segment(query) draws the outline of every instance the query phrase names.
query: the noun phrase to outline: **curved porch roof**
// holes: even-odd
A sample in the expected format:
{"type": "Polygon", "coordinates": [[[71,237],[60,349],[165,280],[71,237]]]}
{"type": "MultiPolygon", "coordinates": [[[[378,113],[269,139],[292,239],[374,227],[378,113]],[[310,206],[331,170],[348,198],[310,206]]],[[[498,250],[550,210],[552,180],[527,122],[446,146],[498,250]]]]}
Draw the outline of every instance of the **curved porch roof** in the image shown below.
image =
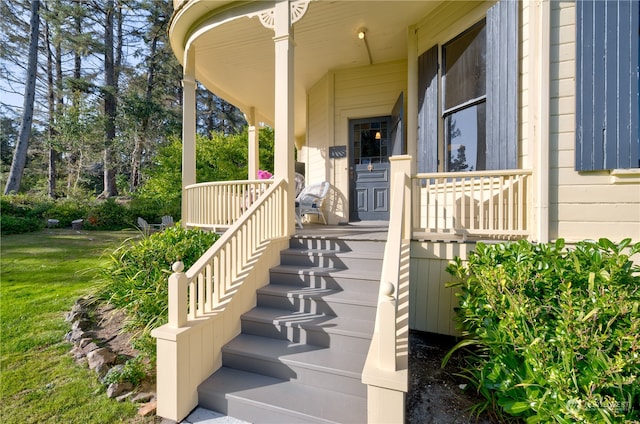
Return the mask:
{"type": "MultiPolygon", "coordinates": [[[[174,10],[169,31],[171,46],[180,63],[184,65],[186,47],[195,48],[195,74],[198,81],[215,94],[238,107],[247,114],[253,106],[257,120],[274,125],[274,31],[263,26],[256,14],[274,7],[274,1],[174,0],[174,10]]],[[[357,37],[359,29],[366,28],[366,38],[373,64],[406,58],[407,52],[407,28],[440,4],[433,1],[373,1],[361,0],[339,1],[317,0],[310,1],[305,15],[293,25],[295,45],[294,55],[295,127],[295,137],[304,137],[306,126],[306,92],[330,70],[369,65],[369,55],[364,42],[357,37]]]]}

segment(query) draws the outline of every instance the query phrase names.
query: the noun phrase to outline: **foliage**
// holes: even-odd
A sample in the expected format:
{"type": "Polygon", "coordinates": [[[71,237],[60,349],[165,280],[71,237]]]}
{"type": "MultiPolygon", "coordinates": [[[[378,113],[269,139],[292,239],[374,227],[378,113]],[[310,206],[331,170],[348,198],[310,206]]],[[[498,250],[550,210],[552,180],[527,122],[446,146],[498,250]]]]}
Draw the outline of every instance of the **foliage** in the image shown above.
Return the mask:
{"type": "Polygon", "coordinates": [[[53,205],[53,202],[41,196],[19,194],[0,195],[0,210],[1,234],[16,234],[34,231],[41,229],[45,226],[45,219],[53,205]]]}
{"type": "Polygon", "coordinates": [[[115,367],[110,369],[108,373],[104,377],[102,381],[107,386],[113,383],[130,382],[134,387],[139,385],[144,379],[146,377],[149,370],[147,365],[141,356],[137,356],[130,359],[125,362],[121,369],[115,367]]]}
{"type": "MultiPolygon", "coordinates": [[[[239,134],[225,135],[221,133],[215,133],[209,138],[198,135],[196,139],[196,150],[197,154],[196,177],[196,182],[240,180],[247,179],[247,155],[248,147],[247,128],[239,134]]],[[[167,146],[160,149],[155,159],[155,165],[147,169],[146,173],[148,178],[134,195],[134,200],[130,206],[138,208],[133,204],[161,203],[160,215],[171,215],[178,220],[181,215],[182,143],[180,139],[173,137],[167,146]]],[[[272,128],[265,128],[260,130],[259,150],[260,164],[263,170],[273,172],[273,159],[274,134],[272,128]]],[[[146,216],[138,212],[139,216],[146,216]]]]}
{"type": "Polygon", "coordinates": [[[465,339],[453,348],[474,347],[465,374],[487,401],[478,408],[498,406],[507,413],[526,419],[527,423],[546,422],[615,422],[640,420],[640,268],[630,261],[629,257],[640,252],[640,242],[632,246],[629,238],[617,245],[606,239],[576,243],[574,249],[565,248],[563,239],[551,244],[534,244],[524,241],[507,244],[487,245],[479,243],[466,264],[458,258],[446,269],[460,280],[450,285],[461,287],[458,317],[465,339]]]}
{"type": "Polygon", "coordinates": [[[5,235],[8,234],[18,234],[36,231],[43,228],[44,224],[41,219],[32,217],[21,217],[4,214],[0,214],[0,222],[1,234],[5,235]]]}
{"type": "Polygon", "coordinates": [[[0,197],[2,234],[15,234],[36,231],[44,228],[47,223],[47,219],[55,219],[60,222],[55,226],[66,228],[71,227],[74,220],[83,219],[83,230],[116,230],[136,227],[136,219],[139,215],[151,222],[159,222],[163,215],[179,216],[179,202],[177,209],[171,209],[171,204],[157,198],[135,197],[130,201],[126,201],[112,198],[101,200],[80,197],[59,199],[53,200],[40,195],[14,194],[0,197]]]}
{"type": "Polygon", "coordinates": [[[218,234],[198,230],[184,229],[177,225],[139,240],[128,240],[110,256],[108,265],[104,269],[103,275],[106,283],[99,293],[100,298],[108,301],[117,308],[125,310],[129,320],[129,329],[135,331],[134,346],[147,354],[151,358],[155,358],[155,344],[151,342],[149,331],[167,322],[168,278],[172,264],[180,259],[187,269],[218,239],[218,234]]]}
{"type": "Polygon", "coordinates": [[[84,228],[91,230],[115,230],[134,227],[133,219],[127,207],[112,198],[109,198],[104,201],[95,202],[89,211],[86,219],[84,223],[84,228]]]}
{"type": "MultiPolygon", "coordinates": [[[[115,3],[116,8],[107,13],[114,2],[79,2],[75,0],[60,0],[53,2],[41,2],[39,52],[37,56],[35,105],[33,124],[22,182],[14,191],[47,191],[50,186],[58,197],[69,196],[81,189],[96,195],[105,191],[109,196],[124,190],[135,192],[148,177],[147,168],[155,166],[158,149],[168,144],[169,138],[180,133],[182,101],[182,69],[171,49],[167,36],[174,3],[165,1],[134,0],[115,3]],[[47,173],[50,150],[56,172],[47,173]]],[[[5,72],[0,80],[0,90],[9,94],[0,108],[0,177],[4,186],[17,143],[22,112],[22,102],[15,98],[24,94],[29,42],[29,6],[35,2],[15,1],[2,3],[2,19],[0,23],[0,55],[10,72],[5,72]]],[[[236,134],[245,124],[242,112],[211,93],[201,89],[196,99],[198,132],[205,135],[217,130],[225,134],[236,134]]]]}
{"type": "Polygon", "coordinates": [[[55,201],[50,209],[49,209],[47,214],[48,218],[57,219],[59,222],[58,226],[66,228],[72,226],[72,221],[79,219],[85,219],[88,215],[90,204],[88,201],[74,198],[70,199],[60,199],[55,201]]]}
{"type": "Polygon", "coordinates": [[[138,406],[129,402],[115,402],[104,394],[105,389],[98,380],[94,371],[76,364],[69,352],[71,345],[62,337],[71,327],[63,318],[79,297],[87,295],[102,263],[101,256],[105,249],[112,251],[126,238],[136,235],[133,231],[119,232],[96,232],[89,235],[66,229],[56,229],[36,233],[2,236],[0,259],[0,300],[0,332],[2,339],[0,346],[0,413],[2,424],[45,423],[78,423],[109,424],[119,422],[152,423],[153,419],[136,418],[138,406]]]}
{"type": "Polygon", "coordinates": [[[150,223],[159,223],[163,215],[169,215],[179,220],[180,214],[180,210],[179,195],[178,198],[178,203],[167,202],[160,198],[136,195],[128,202],[129,213],[132,218],[142,217],[150,223]]]}

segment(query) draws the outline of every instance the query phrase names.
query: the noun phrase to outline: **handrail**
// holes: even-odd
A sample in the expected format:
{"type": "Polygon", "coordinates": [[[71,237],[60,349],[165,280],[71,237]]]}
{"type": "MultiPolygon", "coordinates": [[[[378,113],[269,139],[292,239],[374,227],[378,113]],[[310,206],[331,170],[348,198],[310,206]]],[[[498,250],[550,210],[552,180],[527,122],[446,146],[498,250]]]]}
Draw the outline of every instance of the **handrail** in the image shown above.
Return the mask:
{"type": "Polygon", "coordinates": [[[413,233],[446,233],[511,237],[529,235],[531,219],[529,215],[531,196],[531,170],[500,170],[494,171],[455,172],[439,173],[422,173],[412,176],[413,208],[413,233]]]}
{"type": "Polygon", "coordinates": [[[409,176],[403,173],[399,173],[395,176],[393,189],[391,196],[391,205],[387,241],[385,246],[378,302],[378,315],[376,319],[376,327],[379,333],[380,341],[378,348],[378,363],[380,368],[391,371],[396,371],[397,341],[396,326],[398,305],[397,305],[400,280],[402,254],[407,250],[402,248],[403,243],[405,199],[405,188],[409,183],[409,176]]]}
{"type": "Polygon", "coordinates": [[[176,328],[183,327],[187,322],[212,312],[221,305],[227,302],[235,289],[235,285],[257,251],[269,240],[285,236],[283,215],[286,184],[283,179],[275,182],[251,204],[243,215],[186,272],[182,272],[183,265],[179,263],[174,264],[174,272],[169,278],[169,326],[176,328]]]}
{"type": "Polygon", "coordinates": [[[385,247],[378,299],[378,307],[375,320],[375,328],[370,347],[363,372],[363,383],[371,386],[384,387],[391,390],[406,392],[407,388],[406,373],[406,364],[398,361],[401,354],[399,348],[406,343],[400,343],[398,327],[400,303],[409,301],[403,293],[403,275],[407,274],[402,270],[403,264],[408,264],[409,249],[406,248],[408,240],[404,237],[406,221],[405,209],[406,191],[410,182],[409,176],[403,172],[397,172],[392,178],[391,206],[387,241],[385,247]]]}
{"type": "Polygon", "coordinates": [[[211,229],[228,228],[261,196],[265,193],[268,187],[273,184],[274,180],[240,180],[238,181],[230,181],[199,183],[190,185],[185,188],[186,215],[182,220],[189,229],[194,227],[211,229]]]}

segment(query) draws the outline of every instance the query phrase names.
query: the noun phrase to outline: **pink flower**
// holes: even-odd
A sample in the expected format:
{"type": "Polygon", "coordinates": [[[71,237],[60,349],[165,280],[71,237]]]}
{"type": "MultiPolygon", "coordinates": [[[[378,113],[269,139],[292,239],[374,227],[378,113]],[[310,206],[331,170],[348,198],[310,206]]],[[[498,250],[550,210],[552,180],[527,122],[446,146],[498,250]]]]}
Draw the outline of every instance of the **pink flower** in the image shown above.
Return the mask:
{"type": "Polygon", "coordinates": [[[257,174],[258,175],[258,179],[271,179],[273,175],[269,172],[264,170],[259,170],[257,174]]]}

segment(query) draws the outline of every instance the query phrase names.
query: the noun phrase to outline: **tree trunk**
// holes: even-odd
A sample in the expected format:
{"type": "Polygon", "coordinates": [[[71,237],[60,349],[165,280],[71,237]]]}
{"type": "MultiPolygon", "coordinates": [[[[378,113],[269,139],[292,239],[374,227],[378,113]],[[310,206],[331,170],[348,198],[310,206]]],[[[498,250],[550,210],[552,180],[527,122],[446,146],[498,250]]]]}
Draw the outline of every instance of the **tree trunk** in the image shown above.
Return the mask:
{"type": "Polygon", "coordinates": [[[109,197],[117,195],[116,174],[113,161],[114,157],[112,150],[116,134],[115,128],[116,112],[116,102],[115,91],[116,89],[114,55],[114,0],[108,0],[106,7],[105,34],[105,59],[104,63],[105,77],[104,99],[105,127],[105,144],[103,158],[104,172],[103,170],[104,189],[100,197],[109,197]]]}
{"type": "Polygon", "coordinates": [[[48,131],[49,150],[48,155],[48,196],[53,199],[55,196],[56,181],[55,174],[56,170],[55,161],[56,153],[53,145],[53,141],[55,137],[55,129],[54,125],[55,113],[55,96],[53,68],[53,58],[50,27],[48,22],[45,18],[45,41],[47,56],[47,70],[48,100],[48,112],[49,116],[48,131]]]}
{"type": "MultiPolygon", "coordinates": [[[[73,146],[71,151],[67,152],[68,161],[67,182],[67,195],[76,189],[80,177],[81,165],[81,161],[82,153],[80,148],[73,146]]],[[[73,76],[74,80],[79,81],[82,75],[81,71],[82,67],[82,57],[79,49],[74,49],[74,61],[73,76]]],[[[74,19],[74,30],[79,39],[82,32],[83,19],[81,14],[75,14],[74,19]]],[[[72,98],[72,102],[76,107],[80,107],[81,100],[79,95],[74,95],[72,98]]],[[[75,0],[79,2],[81,0],[75,0]]]]}
{"type": "MultiPolygon", "coordinates": [[[[144,142],[147,135],[147,131],[149,127],[150,119],[149,114],[146,114],[142,124],[140,133],[136,137],[131,159],[131,168],[130,191],[135,191],[140,183],[140,172],[144,142]]],[[[152,39],[152,41],[149,56],[149,63],[147,75],[145,98],[146,105],[149,105],[152,101],[153,87],[155,75],[155,71],[156,63],[155,59],[157,48],[158,37],[156,33],[152,39]]]]}
{"type": "Polygon", "coordinates": [[[40,0],[32,0],[31,6],[30,33],[30,41],[27,74],[24,99],[22,121],[20,131],[6,185],[4,190],[4,194],[15,192],[19,190],[26,161],[33,117],[37,66],[39,26],[39,14],[40,0]]]}

